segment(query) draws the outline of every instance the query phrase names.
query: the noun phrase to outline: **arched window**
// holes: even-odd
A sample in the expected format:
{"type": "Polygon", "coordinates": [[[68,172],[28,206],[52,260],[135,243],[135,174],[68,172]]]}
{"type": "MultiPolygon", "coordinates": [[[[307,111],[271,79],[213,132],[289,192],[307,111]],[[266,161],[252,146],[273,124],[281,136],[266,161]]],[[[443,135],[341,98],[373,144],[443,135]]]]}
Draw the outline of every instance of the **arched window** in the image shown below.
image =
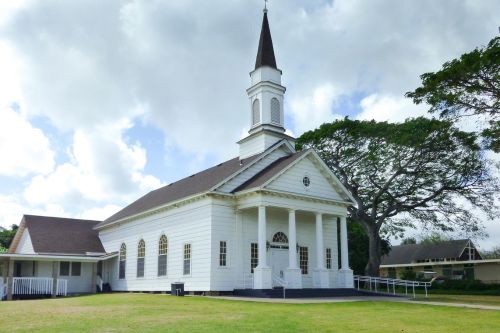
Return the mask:
{"type": "Polygon", "coordinates": [[[144,240],[141,239],[139,242],[138,247],[137,267],[137,277],[144,277],[144,273],[145,255],[145,244],[144,240]]]}
{"type": "Polygon", "coordinates": [[[125,278],[126,260],[126,247],[125,243],[122,243],[120,248],[119,257],[119,277],[120,279],[124,279],[125,278]]]}
{"type": "Polygon", "coordinates": [[[168,243],[167,236],[163,235],[160,238],[159,242],[158,261],[158,276],[166,276],[167,274],[167,263],[168,243]]]}
{"type": "Polygon", "coordinates": [[[274,234],[272,241],[275,243],[283,243],[287,244],[288,243],[288,239],[286,235],[282,232],[278,232],[274,234]]]}
{"type": "Polygon", "coordinates": [[[258,99],[255,99],[252,106],[252,125],[256,125],[256,124],[260,123],[260,104],[258,99]]]}
{"type": "Polygon", "coordinates": [[[278,99],[276,98],[272,98],[271,101],[271,122],[274,123],[279,124],[281,123],[280,118],[280,103],[278,99]]]}

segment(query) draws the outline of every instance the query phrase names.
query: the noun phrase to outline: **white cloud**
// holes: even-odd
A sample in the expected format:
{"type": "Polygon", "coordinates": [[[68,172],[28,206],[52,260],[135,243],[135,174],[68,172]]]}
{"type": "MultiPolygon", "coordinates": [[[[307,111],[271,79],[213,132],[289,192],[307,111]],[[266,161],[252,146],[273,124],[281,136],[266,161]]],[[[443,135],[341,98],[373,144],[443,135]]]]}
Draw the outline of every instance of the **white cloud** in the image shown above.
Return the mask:
{"type": "Polygon", "coordinates": [[[78,218],[85,219],[102,221],[111,216],[122,208],[123,207],[111,204],[110,204],[100,207],[95,207],[87,210],[82,213],[74,217],[78,218]]]}
{"type": "Polygon", "coordinates": [[[428,116],[425,106],[418,106],[414,104],[408,98],[386,95],[373,94],[362,99],[360,103],[362,110],[357,116],[358,119],[367,120],[402,122],[406,119],[411,117],[428,116]]]}
{"type": "Polygon", "coordinates": [[[54,154],[50,146],[50,142],[41,130],[33,127],[29,122],[11,108],[0,108],[0,154],[1,158],[0,165],[0,175],[13,176],[25,176],[29,174],[45,174],[51,171],[54,166],[54,154]]]}
{"type": "MultiPolygon", "coordinates": [[[[47,175],[35,177],[25,195],[37,205],[60,204],[72,214],[88,209],[127,200],[158,183],[156,177],[144,173],[145,151],[140,145],[123,139],[123,125],[107,134],[104,128],[113,128],[118,118],[128,122],[140,116],[146,124],[162,129],[166,140],[157,144],[186,156],[192,156],[196,165],[236,155],[241,128],[247,128],[250,109],[245,90],[250,85],[248,73],[253,67],[262,15],[258,4],[245,0],[223,1],[111,1],[89,0],[84,2],[47,0],[12,6],[12,0],[0,5],[0,106],[18,102],[26,119],[33,115],[45,116],[58,129],[73,136],[71,161],[57,166],[55,171],[47,175]]],[[[287,87],[285,111],[295,125],[290,129],[298,135],[344,113],[339,108],[338,97],[364,96],[361,118],[400,120],[420,112],[402,97],[405,92],[416,88],[421,73],[437,70],[444,62],[485,43],[497,34],[499,1],[367,1],[347,0],[325,1],[293,1],[272,1],[269,16],[278,65],[283,71],[283,82],[287,87]]],[[[176,161],[176,155],[164,159],[176,161]]],[[[172,163],[170,169],[179,167],[172,163]]]]}
{"type": "Polygon", "coordinates": [[[341,116],[333,114],[333,107],[338,94],[334,86],[330,83],[326,83],[318,86],[312,90],[309,94],[304,93],[301,97],[292,98],[289,104],[294,121],[295,131],[300,134],[308,130],[311,130],[326,122],[330,122],[340,117],[341,116]]]}
{"type": "Polygon", "coordinates": [[[107,202],[128,203],[143,194],[160,186],[160,182],[156,177],[142,173],[146,163],[146,150],[136,143],[126,143],[123,138],[123,132],[132,125],[126,121],[119,121],[111,127],[97,127],[91,131],[77,130],[73,138],[73,144],[70,151],[71,161],[60,165],[51,174],[35,176],[25,190],[24,197],[32,205],[37,206],[51,204],[59,204],[74,212],[82,212],[107,202]]]}

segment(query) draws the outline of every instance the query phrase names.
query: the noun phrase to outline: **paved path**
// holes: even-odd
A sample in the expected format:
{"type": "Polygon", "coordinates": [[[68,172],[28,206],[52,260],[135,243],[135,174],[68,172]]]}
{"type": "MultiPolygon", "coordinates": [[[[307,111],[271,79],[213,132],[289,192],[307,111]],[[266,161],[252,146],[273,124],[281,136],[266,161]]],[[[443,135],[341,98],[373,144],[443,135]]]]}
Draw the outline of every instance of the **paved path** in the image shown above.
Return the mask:
{"type": "Polygon", "coordinates": [[[495,310],[500,311],[500,306],[495,306],[476,304],[454,303],[441,302],[423,301],[416,301],[402,297],[386,297],[364,296],[321,298],[287,298],[289,299],[271,298],[241,297],[236,296],[208,296],[213,298],[229,300],[233,300],[255,302],[274,303],[297,304],[330,303],[353,302],[365,301],[392,302],[397,302],[413,304],[419,304],[439,306],[443,306],[467,308],[487,310],[495,310]]]}

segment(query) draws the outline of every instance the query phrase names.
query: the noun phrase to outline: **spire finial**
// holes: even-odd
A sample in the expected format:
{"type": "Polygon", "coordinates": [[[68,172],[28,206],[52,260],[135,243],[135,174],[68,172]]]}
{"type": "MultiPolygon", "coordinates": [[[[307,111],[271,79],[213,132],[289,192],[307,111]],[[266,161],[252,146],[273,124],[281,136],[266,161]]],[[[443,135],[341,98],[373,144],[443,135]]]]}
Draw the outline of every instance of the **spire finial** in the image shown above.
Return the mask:
{"type": "MultiPolygon", "coordinates": [[[[265,7],[263,11],[264,11],[261,34],[260,37],[258,51],[256,61],[255,69],[256,69],[262,66],[268,66],[277,69],[270,30],[269,25],[267,14],[267,7],[265,7]]],[[[269,0],[264,0],[266,5],[269,0]]]]}
{"type": "Polygon", "coordinates": [[[267,13],[268,9],[267,11],[267,4],[268,0],[264,0],[265,5],[263,11],[265,13],[267,13]]]}

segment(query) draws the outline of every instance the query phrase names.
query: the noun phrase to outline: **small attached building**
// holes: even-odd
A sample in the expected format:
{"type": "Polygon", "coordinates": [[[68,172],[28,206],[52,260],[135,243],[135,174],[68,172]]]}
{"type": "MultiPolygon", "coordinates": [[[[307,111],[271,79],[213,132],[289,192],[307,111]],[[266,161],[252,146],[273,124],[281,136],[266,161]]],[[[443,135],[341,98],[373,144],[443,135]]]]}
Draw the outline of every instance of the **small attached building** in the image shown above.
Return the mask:
{"type": "Polygon", "coordinates": [[[437,276],[443,276],[451,279],[460,280],[464,279],[479,280],[485,283],[500,283],[500,259],[496,259],[484,260],[470,239],[461,239],[442,242],[435,244],[411,244],[394,246],[388,255],[384,256],[380,268],[380,273],[382,277],[399,278],[404,276],[406,271],[413,271],[418,275],[427,278],[431,278],[437,276]]]}
{"type": "Polygon", "coordinates": [[[59,295],[87,293],[94,293],[101,279],[102,261],[117,255],[106,253],[96,232],[93,228],[99,221],[73,219],[41,216],[25,215],[22,220],[7,254],[0,254],[0,263],[4,286],[3,291],[9,299],[31,295],[59,295]]]}

